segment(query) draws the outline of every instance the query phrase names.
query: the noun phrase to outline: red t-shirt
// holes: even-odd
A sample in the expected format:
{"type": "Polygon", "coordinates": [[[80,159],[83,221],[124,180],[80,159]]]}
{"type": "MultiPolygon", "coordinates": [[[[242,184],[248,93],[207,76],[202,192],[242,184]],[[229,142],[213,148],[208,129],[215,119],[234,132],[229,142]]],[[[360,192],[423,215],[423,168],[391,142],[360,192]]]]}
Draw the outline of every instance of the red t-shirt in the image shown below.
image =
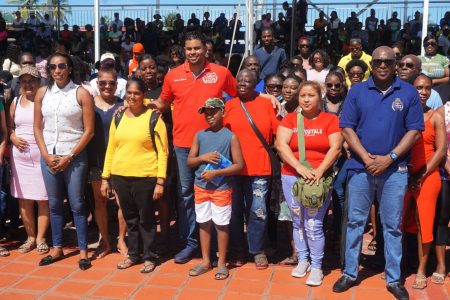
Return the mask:
{"type": "Polygon", "coordinates": [[[208,98],[215,97],[222,98],[224,90],[228,94],[234,96],[237,94],[237,83],[233,76],[227,68],[206,61],[205,70],[196,78],[190,69],[188,61],[172,70],[166,75],[160,96],[161,99],[169,103],[173,103],[173,120],[174,126],[173,131],[174,145],[178,147],[191,147],[195,133],[208,127],[203,114],[198,114],[198,109],[202,106],[208,98]]]}
{"type": "MultiPolygon", "coordinates": [[[[342,131],[339,127],[339,120],[337,116],[326,112],[321,112],[318,117],[312,120],[304,118],[305,146],[305,153],[306,159],[315,169],[319,166],[325,157],[330,147],[328,136],[334,133],[342,131]]],[[[293,130],[293,134],[290,141],[289,145],[296,158],[299,159],[297,124],[297,111],[286,115],[279,125],[293,130]]],[[[297,172],[289,164],[285,163],[282,168],[282,174],[294,176],[298,176],[297,172]]]]}
{"type": "MultiPolygon", "coordinates": [[[[269,155],[260,141],[254,132],[240,104],[239,98],[234,98],[225,103],[225,108],[224,125],[232,131],[239,139],[244,161],[244,168],[239,175],[260,176],[271,175],[271,167],[269,155]]],[[[267,142],[271,144],[275,133],[279,124],[274,110],[272,104],[268,99],[258,96],[254,100],[246,102],[245,105],[255,124],[267,142]]]]}

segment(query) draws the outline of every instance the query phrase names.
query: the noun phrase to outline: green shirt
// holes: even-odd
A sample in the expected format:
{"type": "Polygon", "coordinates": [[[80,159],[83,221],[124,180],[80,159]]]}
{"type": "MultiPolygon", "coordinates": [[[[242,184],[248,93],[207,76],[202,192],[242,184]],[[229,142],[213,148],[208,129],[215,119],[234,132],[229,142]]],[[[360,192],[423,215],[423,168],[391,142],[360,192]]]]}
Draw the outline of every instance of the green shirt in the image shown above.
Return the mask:
{"type": "Polygon", "coordinates": [[[437,54],[433,56],[419,56],[420,61],[421,59],[422,65],[422,72],[428,76],[433,79],[437,79],[445,77],[445,71],[448,67],[449,63],[449,59],[447,57],[440,54],[437,54]]]}

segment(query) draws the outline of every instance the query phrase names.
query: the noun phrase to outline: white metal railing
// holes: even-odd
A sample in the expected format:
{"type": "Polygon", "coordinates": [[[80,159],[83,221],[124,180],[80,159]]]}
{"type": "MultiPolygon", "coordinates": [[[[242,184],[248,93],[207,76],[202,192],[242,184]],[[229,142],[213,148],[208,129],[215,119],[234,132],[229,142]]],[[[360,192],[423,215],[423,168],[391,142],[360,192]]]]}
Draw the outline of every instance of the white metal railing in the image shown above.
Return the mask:
{"type": "MultiPolygon", "coordinates": [[[[204,11],[208,11],[211,15],[210,19],[213,21],[223,12],[229,21],[237,10],[238,5],[222,4],[216,3],[214,4],[193,4],[189,5],[177,4],[161,4],[158,10],[155,5],[135,5],[131,4],[127,5],[101,5],[100,10],[100,15],[112,19],[115,12],[119,12],[122,20],[126,17],[137,18],[147,21],[153,20],[153,15],[158,12],[164,19],[168,14],[179,13],[186,22],[190,19],[191,13],[195,13],[198,19],[202,20],[204,11]]],[[[410,19],[418,9],[421,13],[423,9],[423,1],[412,1],[380,1],[371,7],[376,10],[377,18],[386,20],[389,19],[393,11],[397,11],[400,19],[406,21],[410,19]]],[[[362,9],[371,3],[371,1],[359,2],[354,1],[335,3],[330,1],[322,3],[318,2],[314,4],[328,16],[334,9],[343,23],[352,11],[360,12],[359,17],[360,21],[364,23],[365,18],[369,15],[369,9],[361,12],[362,9]]],[[[93,5],[70,5],[70,13],[66,13],[67,23],[70,25],[78,25],[82,27],[87,24],[93,24],[94,12],[93,5]]],[[[429,24],[438,24],[440,19],[449,8],[448,1],[431,1],[429,12],[430,17],[429,24]]],[[[255,10],[256,19],[260,18],[261,14],[268,12],[272,14],[272,19],[276,20],[279,12],[284,12],[281,5],[282,1],[260,5],[255,4],[255,10]]],[[[17,9],[17,5],[0,5],[0,10],[7,21],[11,21],[14,17],[14,13],[17,9]]],[[[316,18],[318,18],[319,11],[309,4],[307,26],[311,26],[316,18]]],[[[42,6],[38,13],[43,14],[47,11],[51,11],[51,7],[42,6]]],[[[245,7],[241,4],[241,16],[245,15],[245,7]]],[[[246,26],[244,17],[242,18],[243,26],[246,26]]],[[[61,21],[61,27],[65,22],[61,21]]],[[[23,17],[27,17],[26,12],[23,17]]]]}

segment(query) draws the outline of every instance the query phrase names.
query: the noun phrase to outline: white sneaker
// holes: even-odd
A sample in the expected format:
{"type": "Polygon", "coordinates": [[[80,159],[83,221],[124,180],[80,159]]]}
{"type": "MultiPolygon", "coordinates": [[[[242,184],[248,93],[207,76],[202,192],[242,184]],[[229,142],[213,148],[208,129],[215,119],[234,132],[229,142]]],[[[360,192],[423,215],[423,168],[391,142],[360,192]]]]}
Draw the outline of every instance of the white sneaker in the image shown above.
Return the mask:
{"type": "Polygon", "coordinates": [[[309,276],[306,282],[307,285],[312,286],[319,286],[322,284],[323,274],[322,270],[320,269],[312,268],[309,276]]]}
{"type": "Polygon", "coordinates": [[[297,278],[301,278],[305,276],[307,272],[308,272],[311,270],[311,266],[309,262],[307,261],[300,261],[296,267],[295,267],[291,273],[292,276],[297,278]]]}

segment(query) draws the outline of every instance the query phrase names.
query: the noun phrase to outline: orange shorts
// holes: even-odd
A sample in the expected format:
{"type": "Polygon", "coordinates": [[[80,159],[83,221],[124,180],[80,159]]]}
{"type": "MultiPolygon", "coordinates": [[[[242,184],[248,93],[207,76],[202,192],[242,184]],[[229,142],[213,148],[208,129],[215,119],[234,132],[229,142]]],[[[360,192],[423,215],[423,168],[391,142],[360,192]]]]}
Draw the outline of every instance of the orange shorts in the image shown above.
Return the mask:
{"type": "Polygon", "coordinates": [[[230,221],[231,217],[232,189],[222,190],[207,190],[202,188],[195,185],[194,187],[195,197],[195,203],[196,221],[199,223],[203,223],[207,222],[211,220],[217,225],[228,225],[230,221]]]}

